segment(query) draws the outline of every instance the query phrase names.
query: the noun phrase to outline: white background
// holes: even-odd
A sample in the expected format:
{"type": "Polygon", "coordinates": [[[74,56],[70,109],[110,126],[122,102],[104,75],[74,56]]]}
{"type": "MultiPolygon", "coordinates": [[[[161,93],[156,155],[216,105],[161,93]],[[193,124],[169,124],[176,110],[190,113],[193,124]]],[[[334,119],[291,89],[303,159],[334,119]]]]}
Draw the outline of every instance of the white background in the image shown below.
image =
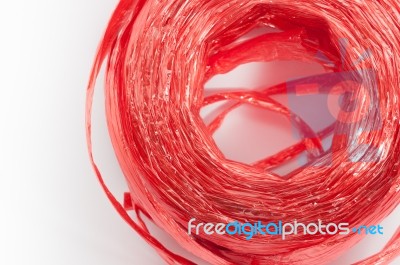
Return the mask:
{"type": "MultiPolygon", "coordinates": [[[[3,1],[0,5],[0,83],[0,123],[0,264],[78,264],[118,265],[139,264],[164,264],[153,250],[126,225],[114,210],[103,193],[91,169],[87,155],[84,122],[85,90],[90,70],[98,43],[117,0],[53,1],[38,0],[34,1],[3,1]]],[[[96,157],[113,191],[121,198],[125,189],[123,177],[114,156],[105,127],[102,92],[96,94],[94,117],[94,140],[96,157]]],[[[381,237],[368,237],[333,264],[348,264],[375,253],[380,250],[399,225],[400,213],[399,209],[383,222],[385,235],[381,237]]],[[[251,143],[241,146],[232,146],[233,141],[222,142],[217,133],[216,138],[222,149],[234,158],[245,160],[254,154],[251,143]],[[237,148],[243,148],[242,157],[235,157],[237,148]]],[[[182,251],[165,234],[153,227],[154,232],[175,251],[182,251]]],[[[297,74],[293,69],[287,73],[287,78],[297,74]]],[[[219,85],[217,79],[210,83],[210,87],[219,85]]],[[[263,130],[275,131],[270,126],[259,128],[263,130]]],[[[267,143],[259,144],[263,147],[275,149],[267,143]]],[[[253,76],[249,75],[243,85],[248,84],[253,76]]],[[[241,79],[231,81],[240,86],[241,79]]],[[[262,76],[271,82],[274,77],[262,76]]],[[[235,126],[235,122],[231,121],[229,126],[235,126]]],[[[255,156],[265,156],[260,153],[255,156]]],[[[248,71],[248,67],[241,70],[248,71]]]]}

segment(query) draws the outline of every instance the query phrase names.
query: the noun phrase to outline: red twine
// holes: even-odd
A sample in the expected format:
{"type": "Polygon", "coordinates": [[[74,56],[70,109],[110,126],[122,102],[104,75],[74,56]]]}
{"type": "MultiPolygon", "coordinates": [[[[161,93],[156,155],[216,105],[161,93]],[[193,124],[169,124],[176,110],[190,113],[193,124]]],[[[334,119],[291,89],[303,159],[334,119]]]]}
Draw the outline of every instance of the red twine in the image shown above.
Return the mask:
{"type": "MultiPolygon", "coordinates": [[[[307,224],[320,219],[327,223],[347,222],[353,225],[373,225],[381,221],[398,206],[400,199],[399,155],[400,151],[399,119],[400,49],[400,4],[396,0],[378,1],[289,0],[277,1],[142,1],[121,0],[110,21],[96,57],[87,93],[87,133],[90,156],[94,169],[108,197],[121,215],[137,233],[153,246],[169,264],[194,264],[192,262],[171,252],[150,234],[140,216],[142,212],[168,233],[185,249],[213,264],[321,264],[333,260],[364,237],[356,233],[328,235],[293,235],[284,240],[275,236],[256,236],[248,241],[241,235],[188,235],[188,221],[193,218],[206,223],[299,221],[307,224]],[[354,86],[339,85],[322,93],[352,94],[338,115],[338,121],[320,132],[314,132],[306,122],[289,108],[274,99],[274,95],[293,93],[287,83],[255,91],[222,92],[204,97],[204,83],[217,74],[226,73],[241,64],[252,62],[294,60],[320,63],[331,75],[322,79],[322,86],[343,79],[353,81],[354,86]],[[250,165],[226,159],[215,143],[212,137],[230,111],[244,103],[279,113],[291,120],[303,139],[295,145],[250,165]],[[108,190],[94,161],[91,138],[91,110],[95,80],[102,64],[107,57],[105,90],[108,127],[112,142],[130,191],[125,200],[126,205],[135,210],[139,218],[138,224],[130,218],[125,209],[108,190]],[[210,125],[205,125],[199,113],[203,106],[221,101],[234,101],[210,125]],[[285,176],[278,176],[271,170],[305,152],[309,163],[285,176]],[[237,41],[241,36],[262,25],[279,28],[283,32],[266,34],[249,40],[237,41]],[[333,133],[333,141],[330,150],[323,150],[322,140],[333,133]],[[340,40],[346,40],[347,45],[341,45],[340,40]]],[[[386,264],[400,253],[400,229],[381,252],[357,264],[386,264]]],[[[310,88],[306,83],[299,87],[301,93],[306,93],[310,88]]]]}

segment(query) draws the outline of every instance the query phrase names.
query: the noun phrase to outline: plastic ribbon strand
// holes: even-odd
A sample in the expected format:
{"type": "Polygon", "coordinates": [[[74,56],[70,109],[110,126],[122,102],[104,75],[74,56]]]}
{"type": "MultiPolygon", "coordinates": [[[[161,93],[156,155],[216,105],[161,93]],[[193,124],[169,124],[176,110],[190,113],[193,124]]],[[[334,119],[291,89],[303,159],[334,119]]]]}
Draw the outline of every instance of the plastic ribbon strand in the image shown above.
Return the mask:
{"type": "MultiPolygon", "coordinates": [[[[341,234],[296,234],[284,239],[271,235],[258,235],[247,241],[244,235],[188,234],[188,221],[194,218],[199,223],[259,222],[298,222],[309,223],[321,220],[327,223],[347,223],[355,225],[377,225],[398,206],[400,199],[399,155],[400,151],[400,97],[400,4],[397,0],[373,1],[302,0],[186,1],[121,0],[111,18],[97,52],[87,91],[86,114],[86,129],[91,163],[106,194],[122,218],[162,256],[168,264],[195,264],[189,260],[171,252],[149,233],[141,214],[164,230],[185,249],[211,264],[264,264],[301,265],[325,264],[336,259],[366,235],[357,233],[341,234]],[[225,73],[246,62],[290,61],[315,62],[321,65],[327,73],[319,82],[322,93],[343,95],[344,100],[335,123],[317,132],[300,115],[276,100],[273,96],[294,94],[288,83],[256,90],[226,90],[204,95],[204,84],[214,76],[225,73]],[[227,159],[212,138],[230,112],[242,105],[249,105],[281,114],[282,118],[289,119],[301,137],[298,143],[250,165],[227,159]],[[91,128],[92,102],[97,75],[104,64],[105,68],[105,108],[110,137],[129,190],[125,197],[125,208],[106,186],[92,153],[91,128]],[[278,175],[272,170],[303,154],[307,154],[307,163],[284,176],[278,175]],[[208,125],[200,115],[201,108],[217,102],[230,102],[208,125]],[[281,31],[248,39],[240,38],[258,27],[275,27],[281,31]],[[321,142],[329,136],[333,136],[331,148],[325,150],[321,142]],[[138,222],[134,221],[127,212],[130,208],[136,212],[138,222]],[[352,81],[352,86],[345,85],[347,81],[352,81]]],[[[387,264],[400,254],[399,229],[382,251],[356,264],[387,264]]],[[[306,93],[312,89],[305,80],[299,80],[298,92],[306,93]]]]}

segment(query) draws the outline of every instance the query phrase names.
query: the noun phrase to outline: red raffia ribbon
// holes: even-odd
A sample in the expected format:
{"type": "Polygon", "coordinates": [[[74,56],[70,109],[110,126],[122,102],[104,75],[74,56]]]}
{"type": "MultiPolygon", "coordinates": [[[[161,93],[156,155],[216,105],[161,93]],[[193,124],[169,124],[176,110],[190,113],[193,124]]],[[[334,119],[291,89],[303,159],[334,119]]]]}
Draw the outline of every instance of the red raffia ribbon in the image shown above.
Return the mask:
{"type": "MultiPolygon", "coordinates": [[[[284,240],[275,236],[256,236],[247,242],[243,236],[189,235],[187,231],[188,221],[194,217],[198,222],[227,223],[232,221],[251,222],[293,222],[310,223],[320,219],[327,223],[347,222],[353,225],[373,225],[381,221],[399,205],[400,197],[399,155],[400,151],[399,118],[400,110],[399,91],[400,79],[400,4],[397,0],[375,1],[319,0],[195,1],[167,1],[121,0],[110,21],[98,51],[88,86],[86,115],[88,147],[92,164],[106,194],[123,219],[170,264],[195,264],[170,251],[151,235],[141,217],[141,212],[172,236],[182,247],[212,264],[323,264],[335,259],[364,237],[356,233],[345,235],[293,235],[284,240]],[[220,92],[204,97],[204,84],[215,75],[229,72],[240,64],[284,60],[318,62],[332,75],[351,71],[353,80],[362,80],[362,85],[351,88],[355,100],[347,102],[349,108],[358,101],[359,106],[352,112],[341,111],[338,116],[341,122],[315,133],[302,118],[274,99],[273,95],[289,94],[286,83],[256,91],[240,91],[220,92]],[[212,135],[220,126],[229,112],[243,104],[248,104],[279,113],[284,117],[290,119],[303,138],[300,142],[276,154],[250,165],[226,159],[213,140],[212,135]],[[130,191],[125,198],[126,209],[119,203],[106,186],[93,158],[91,136],[91,112],[95,81],[106,57],[107,59],[105,88],[107,121],[112,142],[130,191]],[[278,176],[271,170],[305,152],[310,162],[285,176],[278,176]],[[221,101],[234,101],[206,126],[200,116],[200,108],[221,101]],[[249,40],[238,40],[253,29],[263,26],[276,27],[283,32],[266,34],[249,40]],[[333,133],[332,149],[325,151],[322,146],[322,140],[333,133]],[[127,212],[128,207],[136,211],[138,223],[131,219],[127,212]],[[339,39],[347,40],[345,57],[339,39]],[[367,48],[369,57],[360,61],[367,48]],[[314,56],[318,53],[325,55],[319,59],[314,56]]],[[[356,264],[387,264],[400,254],[400,228],[381,252],[356,264]]],[[[349,88],[338,87],[336,93],[345,93],[349,88]]],[[[306,93],[311,87],[302,86],[302,93],[306,93]]]]}

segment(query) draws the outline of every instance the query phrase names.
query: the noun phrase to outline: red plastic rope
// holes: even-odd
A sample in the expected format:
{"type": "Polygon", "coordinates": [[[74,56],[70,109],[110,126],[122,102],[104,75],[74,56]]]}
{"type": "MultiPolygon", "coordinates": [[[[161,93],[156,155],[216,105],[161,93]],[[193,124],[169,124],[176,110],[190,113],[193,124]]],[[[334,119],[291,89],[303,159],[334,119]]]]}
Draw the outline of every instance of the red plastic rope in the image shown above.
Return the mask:
{"type": "MultiPolygon", "coordinates": [[[[397,0],[375,1],[292,0],[270,1],[180,1],[141,1],[121,0],[110,21],[98,51],[87,91],[87,135],[90,158],[96,174],[109,199],[122,217],[135,231],[157,250],[169,264],[195,264],[171,252],[150,234],[139,214],[145,215],[169,234],[183,247],[197,256],[213,264],[324,264],[335,259],[365,236],[357,233],[341,234],[292,235],[285,240],[275,236],[256,236],[248,241],[241,235],[222,235],[188,234],[188,221],[193,218],[200,222],[210,223],[249,222],[314,222],[320,219],[327,223],[347,222],[355,226],[377,224],[392,212],[400,202],[400,177],[399,170],[400,138],[399,131],[400,103],[399,98],[400,70],[400,4],[397,0]],[[204,84],[215,75],[225,73],[244,63],[278,61],[318,62],[335,78],[349,77],[355,86],[340,85],[322,93],[351,94],[351,100],[345,101],[345,108],[340,111],[337,122],[316,133],[298,114],[276,100],[272,96],[293,94],[287,83],[255,91],[238,91],[220,92],[204,97],[204,84]],[[281,114],[283,118],[289,119],[302,137],[301,141],[271,156],[249,165],[227,159],[218,148],[212,137],[232,110],[244,104],[251,105],[281,114]],[[92,154],[91,129],[91,112],[95,81],[101,67],[106,59],[106,111],[110,137],[130,191],[125,198],[125,207],[135,209],[139,222],[133,221],[105,184],[92,154]],[[277,175],[271,171],[303,153],[307,154],[308,164],[284,176],[277,175]],[[232,102],[207,126],[200,116],[201,107],[221,101],[232,102]],[[261,26],[274,26],[283,32],[265,34],[249,40],[239,40],[248,32],[261,26]],[[321,141],[333,134],[332,147],[325,151],[321,141]],[[346,40],[346,45],[341,45],[340,40],[346,40]]],[[[357,264],[386,264],[400,254],[400,228],[383,251],[357,264]]],[[[297,92],[307,93],[312,87],[302,85],[297,92]]]]}

